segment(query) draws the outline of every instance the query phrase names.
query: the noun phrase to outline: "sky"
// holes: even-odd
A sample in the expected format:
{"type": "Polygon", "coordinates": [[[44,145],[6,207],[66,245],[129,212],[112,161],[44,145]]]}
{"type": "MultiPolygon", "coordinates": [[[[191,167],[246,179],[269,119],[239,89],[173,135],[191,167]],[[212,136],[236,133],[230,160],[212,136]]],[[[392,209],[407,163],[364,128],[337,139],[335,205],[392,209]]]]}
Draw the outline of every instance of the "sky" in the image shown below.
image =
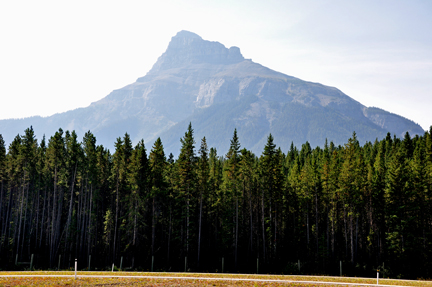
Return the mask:
{"type": "Polygon", "coordinates": [[[113,91],[134,82],[148,72],[161,54],[165,51],[171,38],[179,31],[186,30],[196,33],[206,40],[217,41],[228,47],[237,46],[245,57],[279,72],[305,80],[335,87],[364,105],[378,107],[412,120],[427,130],[432,124],[432,0],[332,0],[322,1],[300,0],[236,1],[232,0],[134,1],[125,0],[121,1],[24,1],[0,1],[0,119],[29,117],[34,115],[47,116],[86,106],[101,99],[113,91]]]}

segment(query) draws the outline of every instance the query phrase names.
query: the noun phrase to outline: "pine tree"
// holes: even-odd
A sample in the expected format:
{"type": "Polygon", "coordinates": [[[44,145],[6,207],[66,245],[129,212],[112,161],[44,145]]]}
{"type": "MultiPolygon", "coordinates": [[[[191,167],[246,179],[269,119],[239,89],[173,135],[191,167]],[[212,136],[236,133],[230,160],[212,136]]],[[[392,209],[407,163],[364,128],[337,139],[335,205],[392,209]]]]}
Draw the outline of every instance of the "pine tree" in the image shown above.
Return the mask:
{"type": "Polygon", "coordinates": [[[353,137],[349,139],[347,144],[345,145],[342,165],[339,178],[339,190],[344,209],[344,226],[346,254],[347,258],[349,252],[351,261],[353,264],[355,260],[354,225],[354,221],[356,221],[358,214],[357,203],[360,187],[355,184],[358,182],[358,173],[357,175],[358,167],[357,156],[359,152],[359,145],[355,133],[353,133],[353,137]],[[350,252],[347,251],[349,247],[350,252]]]}
{"type": "Polygon", "coordinates": [[[401,257],[403,257],[405,248],[404,244],[404,240],[406,240],[405,231],[407,222],[405,220],[405,216],[406,206],[408,198],[404,196],[408,191],[406,188],[407,179],[407,168],[405,165],[404,153],[400,147],[397,147],[391,159],[388,164],[388,170],[386,180],[385,195],[385,208],[387,228],[386,233],[387,253],[390,259],[396,262],[400,262],[401,257]]]}
{"type": "Polygon", "coordinates": [[[276,247],[278,228],[278,215],[280,207],[280,195],[282,194],[283,184],[281,177],[283,173],[282,164],[283,161],[281,151],[276,149],[273,136],[270,134],[268,137],[266,146],[264,148],[263,154],[260,160],[260,174],[262,187],[263,197],[265,196],[264,202],[268,201],[268,216],[266,217],[269,224],[267,228],[267,242],[272,243],[270,246],[271,255],[276,256],[276,247]]]}
{"type": "MultiPolygon", "coordinates": [[[[5,207],[5,195],[7,183],[7,171],[6,150],[5,143],[1,134],[0,135],[0,232],[6,224],[5,219],[4,213],[5,207]]],[[[1,254],[1,249],[3,240],[3,238],[0,243],[0,252],[1,254]]]]}
{"type": "Polygon", "coordinates": [[[198,160],[197,175],[197,182],[199,193],[199,202],[198,237],[198,250],[197,263],[198,267],[200,266],[201,244],[202,227],[203,211],[203,201],[208,197],[209,179],[209,166],[208,149],[207,144],[205,136],[201,141],[199,152],[200,156],[198,160]]]}
{"type": "Polygon", "coordinates": [[[222,202],[224,198],[221,187],[223,182],[223,160],[217,154],[217,150],[214,148],[210,148],[209,157],[209,167],[210,171],[209,178],[209,200],[208,198],[210,208],[209,212],[209,216],[212,220],[211,225],[210,245],[213,256],[221,254],[223,251],[222,239],[220,235],[225,235],[221,234],[222,216],[222,212],[223,206],[222,202]]]}
{"type": "Polygon", "coordinates": [[[186,231],[185,234],[185,238],[181,241],[184,242],[183,249],[183,253],[187,256],[189,255],[190,235],[191,228],[190,224],[191,222],[190,218],[192,213],[191,208],[191,201],[194,197],[194,193],[196,180],[196,160],[194,146],[195,142],[193,136],[193,130],[190,122],[187,131],[182,139],[180,139],[181,143],[181,148],[177,163],[178,182],[176,187],[178,194],[180,200],[184,201],[184,210],[182,218],[185,220],[184,225],[186,231]]]}
{"type": "Polygon", "coordinates": [[[165,180],[165,176],[167,163],[163,148],[162,142],[159,137],[155,142],[151,151],[150,156],[151,182],[151,192],[150,197],[152,208],[152,222],[151,251],[152,257],[154,254],[155,246],[156,226],[159,220],[159,213],[161,213],[161,203],[166,199],[167,189],[167,184],[165,180]]]}
{"type": "Polygon", "coordinates": [[[53,182],[52,195],[52,207],[47,209],[51,212],[50,216],[49,246],[50,254],[50,265],[54,264],[54,260],[58,253],[58,249],[61,232],[60,229],[61,226],[63,201],[65,178],[65,144],[63,134],[63,130],[59,129],[49,140],[46,154],[47,164],[46,166],[50,173],[53,182]]]}
{"type": "Polygon", "coordinates": [[[68,172],[68,176],[69,196],[68,209],[66,223],[65,227],[66,233],[64,245],[65,252],[70,253],[67,255],[71,256],[71,253],[74,240],[73,239],[73,230],[72,225],[74,206],[75,198],[74,200],[75,193],[75,189],[77,185],[81,166],[80,166],[83,160],[84,155],[80,144],[77,140],[77,135],[74,130],[70,135],[67,132],[65,137],[66,145],[66,160],[66,168],[68,172]]]}
{"type": "Polygon", "coordinates": [[[132,257],[132,267],[135,262],[135,257],[139,252],[139,246],[144,244],[143,240],[144,238],[145,228],[144,215],[146,212],[145,202],[149,193],[150,171],[145,145],[143,140],[140,140],[132,152],[129,165],[128,166],[127,183],[129,187],[127,191],[125,203],[126,211],[125,217],[126,219],[126,231],[124,236],[124,240],[126,247],[124,251],[132,257]]]}
{"type": "MultiPolygon", "coordinates": [[[[119,249],[119,231],[123,231],[124,226],[120,220],[124,216],[123,201],[128,193],[128,187],[127,183],[128,175],[128,168],[132,151],[132,144],[129,135],[126,133],[123,139],[118,138],[115,144],[115,152],[113,156],[112,183],[115,196],[114,203],[114,208],[115,212],[114,217],[114,229],[113,240],[112,259],[115,260],[119,249]]],[[[110,217],[107,213],[107,218],[106,222],[110,223],[110,217]]]]}
{"type": "Polygon", "coordinates": [[[227,176],[226,187],[229,197],[233,199],[234,203],[234,233],[234,254],[235,268],[237,268],[238,260],[238,249],[239,227],[239,197],[240,197],[238,184],[239,185],[238,175],[239,171],[239,164],[240,156],[239,152],[240,146],[239,140],[237,135],[237,131],[235,128],[228,153],[226,154],[227,159],[225,171],[227,176]]]}

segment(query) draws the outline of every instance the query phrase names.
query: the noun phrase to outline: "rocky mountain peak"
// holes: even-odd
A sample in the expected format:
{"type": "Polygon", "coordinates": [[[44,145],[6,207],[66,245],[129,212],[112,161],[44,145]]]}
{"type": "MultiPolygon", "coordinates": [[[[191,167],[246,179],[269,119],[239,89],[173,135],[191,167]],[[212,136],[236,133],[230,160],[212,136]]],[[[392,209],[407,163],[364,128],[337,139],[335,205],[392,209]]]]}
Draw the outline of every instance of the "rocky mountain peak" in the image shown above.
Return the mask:
{"type": "Polygon", "coordinates": [[[412,136],[425,134],[420,126],[400,116],[375,108],[368,108],[334,88],[315,83],[307,82],[272,70],[244,58],[237,47],[227,48],[219,42],[208,41],[193,33],[186,31],[180,31],[171,40],[166,50],[160,57],[149,73],[128,86],[114,91],[106,97],[85,108],[78,109],[44,118],[36,117],[19,120],[0,120],[0,132],[6,142],[12,142],[17,133],[32,125],[40,138],[44,134],[53,135],[60,127],[64,130],[75,130],[81,137],[90,129],[98,139],[98,143],[113,150],[113,144],[118,136],[127,132],[135,143],[142,139],[148,144],[160,137],[167,152],[172,152],[175,156],[180,150],[180,140],[188,124],[192,123],[197,141],[205,136],[210,147],[216,148],[219,154],[224,154],[228,151],[229,143],[233,130],[237,129],[242,146],[260,155],[270,133],[274,136],[275,142],[284,151],[288,151],[292,142],[298,147],[307,141],[313,146],[324,145],[326,138],[337,145],[345,143],[355,130],[360,143],[384,138],[388,132],[402,138],[407,130],[412,136]]]}
{"type": "Polygon", "coordinates": [[[211,64],[234,64],[243,61],[244,59],[238,47],[227,48],[219,42],[215,42],[204,40],[197,34],[184,30],[177,33],[171,40],[166,51],[159,58],[150,71],[149,74],[153,74],[165,70],[183,67],[187,65],[194,64],[208,63],[211,64]]]}
{"type": "Polygon", "coordinates": [[[179,38],[200,39],[202,40],[202,38],[198,35],[192,32],[185,30],[181,30],[183,31],[179,31],[173,38],[172,36],[172,40],[175,39],[179,38]]]}

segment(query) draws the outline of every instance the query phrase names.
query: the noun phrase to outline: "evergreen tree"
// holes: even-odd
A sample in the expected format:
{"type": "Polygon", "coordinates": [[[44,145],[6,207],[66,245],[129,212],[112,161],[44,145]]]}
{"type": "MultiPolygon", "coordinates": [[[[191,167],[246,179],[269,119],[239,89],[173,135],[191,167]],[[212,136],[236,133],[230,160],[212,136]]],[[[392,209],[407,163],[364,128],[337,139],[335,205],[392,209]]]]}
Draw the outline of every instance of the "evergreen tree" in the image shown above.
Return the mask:
{"type": "Polygon", "coordinates": [[[150,197],[152,208],[152,220],[151,227],[152,225],[151,246],[151,252],[152,256],[154,255],[156,234],[156,225],[158,224],[159,216],[161,212],[161,204],[166,200],[167,188],[167,184],[165,179],[166,165],[167,165],[166,158],[164,152],[162,143],[159,137],[155,142],[151,151],[150,156],[151,182],[151,192],[150,197]]]}
{"type": "Polygon", "coordinates": [[[150,179],[149,164],[144,143],[144,141],[140,140],[132,152],[129,165],[128,166],[128,175],[127,182],[129,186],[125,204],[127,211],[125,215],[126,219],[126,231],[124,237],[124,241],[126,245],[124,252],[129,254],[132,259],[132,266],[135,262],[135,257],[139,251],[139,245],[144,243],[145,222],[144,215],[146,213],[145,202],[149,192],[149,183],[150,179]]]}
{"type": "MultiPolygon", "coordinates": [[[[259,244],[256,244],[254,238],[254,235],[256,228],[254,228],[254,218],[258,213],[254,205],[254,201],[256,201],[257,196],[257,181],[256,162],[256,158],[254,154],[250,151],[244,148],[239,152],[241,152],[241,156],[239,164],[240,165],[239,172],[239,177],[241,184],[242,192],[242,196],[246,201],[244,209],[245,223],[248,227],[248,237],[243,239],[248,241],[248,249],[249,259],[256,258],[255,253],[259,252],[258,248],[259,244]]],[[[257,241],[260,238],[255,238],[257,241]]]]}
{"type": "MultiPolygon", "coordinates": [[[[200,156],[198,160],[197,175],[197,185],[199,192],[199,208],[198,231],[198,248],[197,265],[200,266],[201,246],[202,225],[203,215],[203,201],[207,201],[209,184],[209,166],[208,149],[207,144],[205,136],[201,141],[199,152],[200,156]]],[[[208,207],[204,202],[204,208],[208,207]]]]}
{"type": "Polygon", "coordinates": [[[46,154],[47,164],[46,166],[49,171],[53,186],[49,198],[48,209],[51,214],[48,214],[49,230],[48,240],[50,253],[50,265],[54,264],[54,260],[57,256],[60,237],[60,229],[61,225],[64,194],[66,180],[65,175],[65,144],[63,134],[63,130],[59,129],[49,140],[46,154]]]}
{"type": "Polygon", "coordinates": [[[38,268],[47,268],[59,264],[63,268],[72,267],[74,257],[85,262],[94,253],[92,266],[102,267],[123,258],[123,264],[139,269],[147,268],[151,256],[156,256],[157,269],[181,268],[178,262],[189,256],[188,268],[195,270],[217,270],[222,256],[234,259],[225,261],[225,270],[247,272],[255,269],[256,257],[265,262],[266,272],[286,272],[294,261],[301,259],[303,272],[332,273],[329,267],[338,264],[339,260],[353,262],[343,270],[347,275],[365,276],[371,266],[385,270],[385,276],[430,277],[431,257],[432,223],[430,194],[432,187],[432,147],[431,130],[411,138],[408,133],[401,139],[389,135],[380,141],[367,142],[361,147],[354,133],[344,147],[325,142],[323,150],[319,147],[312,148],[307,142],[299,150],[292,144],[286,156],[275,145],[270,134],[263,152],[259,158],[244,147],[241,151],[236,129],[230,144],[230,148],[226,156],[218,156],[216,149],[207,147],[206,138],[202,139],[196,157],[192,128],[191,124],[181,141],[182,147],[177,161],[171,153],[166,159],[161,139],[157,139],[147,157],[143,139],[133,148],[129,134],[117,139],[113,156],[105,147],[96,145],[96,137],[88,131],[80,144],[75,132],[59,130],[46,142],[44,136],[39,145],[31,127],[15,137],[6,150],[5,143],[0,135],[0,268],[12,268],[16,259],[23,261],[35,254],[38,268]]]}
{"type": "MultiPolygon", "coordinates": [[[[112,253],[112,259],[115,260],[120,247],[119,246],[119,231],[124,229],[121,219],[123,218],[125,212],[123,208],[123,201],[128,193],[128,187],[127,183],[128,175],[128,168],[132,151],[132,144],[129,135],[126,133],[123,140],[119,137],[115,144],[115,152],[113,156],[113,164],[111,180],[115,197],[113,200],[115,207],[110,209],[115,211],[113,217],[111,211],[107,211],[106,216],[106,226],[109,225],[114,227],[112,253]],[[114,223],[111,224],[112,219],[114,223]]],[[[105,233],[112,233],[108,229],[105,233]]]]}
{"type": "Polygon", "coordinates": [[[268,210],[268,214],[265,218],[265,221],[269,223],[266,234],[266,241],[272,245],[269,246],[272,258],[276,255],[276,247],[278,227],[278,222],[277,218],[280,205],[279,197],[282,192],[283,184],[281,180],[282,171],[281,152],[277,150],[273,137],[270,133],[268,137],[266,146],[264,148],[263,155],[260,159],[260,174],[262,187],[261,187],[263,199],[264,202],[267,202],[268,210]]]}
{"type": "Polygon", "coordinates": [[[238,260],[238,249],[239,227],[239,197],[241,196],[239,192],[239,182],[238,178],[239,168],[239,163],[240,157],[239,153],[240,145],[239,140],[237,135],[237,131],[235,128],[228,153],[226,154],[227,159],[225,171],[227,179],[226,182],[226,186],[227,196],[232,199],[234,207],[233,226],[234,224],[233,236],[234,256],[235,268],[237,268],[238,260]]]}
{"type": "MultiPolygon", "coordinates": [[[[5,202],[6,198],[5,199],[6,194],[7,182],[8,177],[7,176],[7,167],[6,150],[5,143],[1,134],[0,135],[0,232],[6,224],[5,219],[4,211],[6,206],[5,202]]],[[[2,238],[0,242],[0,255],[2,251],[1,249],[4,240],[2,236],[2,238]]]]}
{"type": "Polygon", "coordinates": [[[176,188],[177,190],[179,199],[184,202],[184,212],[182,212],[182,217],[184,220],[185,233],[182,237],[183,246],[182,251],[184,255],[188,256],[190,243],[191,239],[190,235],[191,229],[191,216],[193,213],[193,206],[191,201],[194,197],[195,186],[196,182],[196,169],[195,167],[196,163],[195,150],[192,126],[190,122],[187,131],[182,139],[180,139],[181,143],[181,147],[180,154],[177,161],[177,166],[178,180],[176,188]]]}

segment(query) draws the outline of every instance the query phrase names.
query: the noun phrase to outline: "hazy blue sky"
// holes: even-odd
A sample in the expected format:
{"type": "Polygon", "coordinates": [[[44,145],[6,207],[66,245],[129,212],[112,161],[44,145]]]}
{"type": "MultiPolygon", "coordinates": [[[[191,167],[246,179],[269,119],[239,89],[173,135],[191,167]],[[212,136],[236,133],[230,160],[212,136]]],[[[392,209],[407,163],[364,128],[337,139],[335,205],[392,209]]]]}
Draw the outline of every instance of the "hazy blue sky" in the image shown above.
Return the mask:
{"type": "Polygon", "coordinates": [[[220,42],[226,46],[238,46],[245,57],[277,71],[306,80],[336,87],[365,106],[376,106],[411,119],[427,130],[432,123],[432,8],[432,0],[392,0],[268,1],[126,1],[0,1],[0,119],[27,117],[33,115],[46,116],[85,106],[134,81],[147,73],[166,48],[172,36],[181,30],[189,30],[208,40],[220,42]]]}

